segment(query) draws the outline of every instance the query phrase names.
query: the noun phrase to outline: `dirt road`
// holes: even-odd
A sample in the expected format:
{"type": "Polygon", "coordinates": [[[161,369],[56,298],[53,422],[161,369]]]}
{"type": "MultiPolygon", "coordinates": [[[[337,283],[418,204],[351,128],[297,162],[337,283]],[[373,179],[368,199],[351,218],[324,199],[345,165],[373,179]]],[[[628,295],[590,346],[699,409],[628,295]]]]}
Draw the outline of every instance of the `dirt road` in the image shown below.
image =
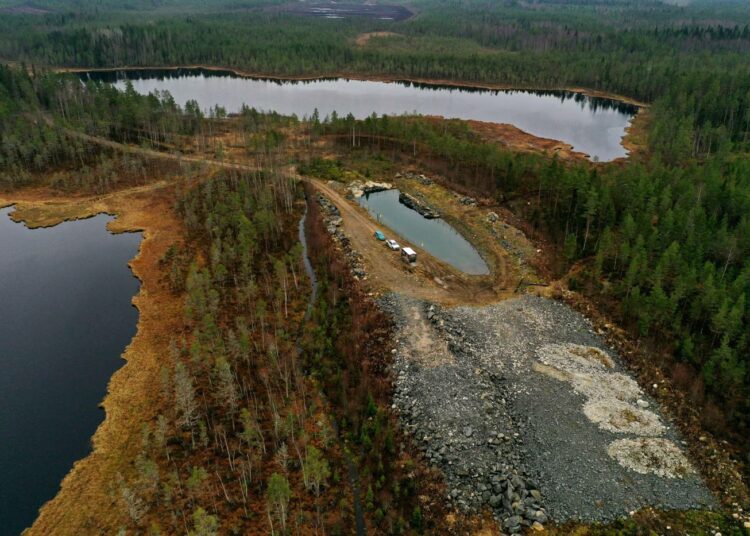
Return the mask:
{"type": "Polygon", "coordinates": [[[388,250],[382,243],[373,238],[373,234],[378,229],[398,238],[399,243],[409,245],[409,241],[403,239],[382,224],[376,224],[364,209],[347,200],[339,191],[322,181],[314,179],[308,179],[316,189],[334,203],[341,213],[344,230],[351,240],[353,248],[364,257],[367,267],[367,277],[377,290],[398,292],[413,297],[447,305],[491,303],[512,295],[517,278],[504,257],[494,254],[494,268],[489,276],[471,276],[456,270],[421,250],[416,268],[410,268],[402,262],[397,254],[388,250]]]}
{"type": "MultiPolygon", "coordinates": [[[[346,232],[352,238],[354,249],[362,254],[367,264],[369,278],[378,290],[391,290],[444,305],[479,304],[492,303],[511,296],[519,277],[504,253],[499,248],[485,253],[492,257],[488,263],[493,269],[489,276],[473,276],[465,274],[431,256],[426,252],[420,250],[420,260],[417,267],[410,269],[394,254],[390,254],[381,243],[372,238],[376,229],[387,229],[382,225],[376,225],[365,210],[346,200],[339,192],[322,181],[299,176],[292,167],[284,171],[297,179],[310,181],[315,188],[330,199],[341,211],[346,232]]],[[[242,171],[258,171],[255,165],[164,152],[121,143],[65,128],[66,133],[85,141],[125,152],[155,158],[163,158],[187,163],[207,165],[242,171]]],[[[52,119],[46,115],[41,118],[52,126],[52,119]]],[[[399,236],[400,244],[410,243],[399,236]]],[[[398,236],[396,232],[388,231],[391,236],[398,236]]]]}

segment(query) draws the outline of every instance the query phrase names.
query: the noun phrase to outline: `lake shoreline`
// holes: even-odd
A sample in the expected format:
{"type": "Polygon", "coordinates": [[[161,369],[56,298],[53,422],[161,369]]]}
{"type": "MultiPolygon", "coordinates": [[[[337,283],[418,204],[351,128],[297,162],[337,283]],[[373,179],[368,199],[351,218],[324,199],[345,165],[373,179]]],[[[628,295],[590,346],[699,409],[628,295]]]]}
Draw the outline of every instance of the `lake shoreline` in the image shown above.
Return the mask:
{"type": "Polygon", "coordinates": [[[226,72],[242,78],[289,82],[299,81],[303,82],[336,79],[390,83],[407,83],[480,90],[531,91],[563,91],[576,93],[589,97],[607,99],[642,108],[648,108],[649,104],[629,97],[604,91],[572,86],[554,87],[547,87],[528,85],[493,83],[482,83],[445,79],[396,76],[392,75],[366,75],[343,71],[310,75],[295,75],[291,76],[256,72],[233,68],[200,64],[192,65],[103,67],[97,68],[69,67],[51,67],[50,70],[60,73],[73,73],[78,74],[90,72],[146,71],[176,71],[182,69],[206,70],[212,72],[226,72]]]}
{"type": "MultiPolygon", "coordinates": [[[[641,150],[642,141],[631,135],[634,122],[643,123],[644,111],[642,104],[622,97],[580,88],[542,89],[464,83],[444,80],[405,79],[404,77],[362,76],[340,73],[332,76],[275,77],[233,69],[203,65],[156,67],[81,68],[60,68],[59,71],[73,73],[84,79],[86,75],[114,84],[120,73],[129,73],[124,78],[132,78],[137,91],[147,92],[160,87],[167,89],[177,98],[181,91],[179,81],[168,80],[182,76],[213,77],[220,76],[264,84],[258,87],[259,109],[274,109],[283,115],[299,114],[303,112],[298,107],[286,105],[279,109],[274,107],[272,84],[296,83],[323,84],[320,87],[336,87],[350,83],[385,83],[412,88],[407,91],[477,91],[477,96],[446,97],[449,99],[457,99],[458,108],[451,112],[456,120],[463,121],[473,127],[479,126],[484,136],[512,149],[557,155],[563,159],[585,159],[591,162],[626,160],[641,150]],[[589,107],[611,109],[621,116],[619,139],[604,142],[594,142],[586,121],[579,119],[577,114],[564,122],[565,110],[576,109],[572,102],[559,109],[559,114],[545,120],[533,118],[535,112],[514,113],[511,108],[504,112],[494,112],[493,93],[501,101],[511,99],[517,106],[524,102],[517,99],[526,99],[521,93],[535,94],[546,102],[556,97],[563,101],[586,99],[589,107]],[[137,89],[143,83],[147,89],[137,89]],[[489,110],[482,113],[472,110],[489,110]],[[596,99],[603,99],[597,106],[596,99]],[[154,84],[154,80],[165,80],[154,84]]],[[[425,117],[439,117],[446,109],[430,105],[429,95],[422,108],[407,96],[403,107],[380,105],[381,113],[398,114],[396,109],[413,110],[413,112],[425,117]]],[[[320,101],[324,108],[321,113],[330,113],[331,103],[320,101]]],[[[365,112],[356,106],[350,109],[358,118],[365,112]]],[[[384,88],[376,90],[375,99],[379,93],[390,92],[384,88]]],[[[201,97],[189,97],[198,99],[202,106],[207,107],[209,103],[200,101],[201,97]]],[[[547,109],[547,113],[558,114],[558,109],[547,109]]],[[[235,101],[231,106],[235,112],[239,104],[235,101]]],[[[344,99],[352,96],[342,92],[344,99]]],[[[602,130],[602,138],[608,133],[602,130]]]]}
{"type": "Polygon", "coordinates": [[[136,332],[120,356],[125,362],[109,378],[105,396],[100,405],[104,410],[104,418],[91,438],[92,448],[87,456],[76,461],[61,483],[56,495],[40,508],[38,517],[24,535],[29,536],[57,533],[74,534],[94,523],[99,530],[113,533],[125,522],[124,513],[112,503],[111,487],[119,474],[126,475],[133,470],[129,463],[136,455],[142,423],[156,417],[161,408],[154,401],[153,393],[159,392],[159,373],[164,357],[168,355],[168,341],[172,333],[179,332],[182,320],[182,298],[170,292],[162,282],[159,260],[170,244],[181,240],[181,226],[168,208],[173,189],[164,183],[155,183],[146,188],[138,187],[102,196],[86,197],[62,197],[43,189],[0,193],[0,206],[16,205],[11,219],[32,228],[50,227],[65,222],[88,218],[101,213],[112,214],[115,218],[106,226],[110,233],[141,232],[142,238],[137,253],[128,263],[131,273],[140,283],[139,290],[131,302],[138,312],[136,332]]]}

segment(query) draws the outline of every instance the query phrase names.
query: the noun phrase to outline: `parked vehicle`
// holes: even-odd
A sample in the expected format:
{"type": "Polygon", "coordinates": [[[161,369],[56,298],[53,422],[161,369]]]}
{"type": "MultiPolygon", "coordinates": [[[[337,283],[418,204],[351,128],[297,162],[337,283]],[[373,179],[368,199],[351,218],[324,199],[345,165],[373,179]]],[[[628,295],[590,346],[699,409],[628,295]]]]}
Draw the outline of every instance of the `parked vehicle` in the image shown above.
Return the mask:
{"type": "Polygon", "coordinates": [[[374,234],[374,235],[377,240],[383,241],[386,239],[384,234],[381,231],[377,230],[376,230],[374,234]]]}
{"type": "Polygon", "coordinates": [[[394,240],[392,239],[388,239],[387,241],[386,239],[386,244],[391,250],[398,251],[400,248],[399,244],[394,240]]]}
{"type": "Polygon", "coordinates": [[[417,259],[417,254],[412,248],[408,247],[404,247],[401,251],[401,257],[404,262],[411,263],[415,263],[417,259]]]}

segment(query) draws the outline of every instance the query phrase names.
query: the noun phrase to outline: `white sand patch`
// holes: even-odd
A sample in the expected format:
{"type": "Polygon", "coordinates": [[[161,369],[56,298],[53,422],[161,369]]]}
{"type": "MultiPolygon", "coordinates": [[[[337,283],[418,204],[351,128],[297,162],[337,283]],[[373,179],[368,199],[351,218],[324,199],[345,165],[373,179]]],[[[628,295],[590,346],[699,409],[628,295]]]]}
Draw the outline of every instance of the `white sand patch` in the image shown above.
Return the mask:
{"type": "Polygon", "coordinates": [[[538,358],[543,364],[563,372],[568,381],[573,385],[575,391],[590,400],[615,401],[633,403],[645,396],[637,383],[627,375],[609,370],[614,366],[611,358],[603,351],[597,348],[571,344],[552,344],[542,347],[538,352],[538,358]]]}
{"type": "Polygon", "coordinates": [[[615,399],[591,399],[584,405],[583,412],[590,420],[606,430],[617,433],[627,433],[642,436],[659,436],[663,434],[665,429],[658,416],[652,412],[615,399]]]}
{"type": "Polygon", "coordinates": [[[635,381],[625,374],[619,373],[596,372],[594,373],[582,373],[572,374],[572,383],[576,392],[585,396],[590,399],[595,399],[618,400],[624,402],[635,402],[638,398],[643,396],[643,392],[635,381]]]}
{"type": "Polygon", "coordinates": [[[622,439],[612,442],[608,448],[608,454],[623,466],[641,474],[652,473],[665,478],[682,478],[695,472],[687,459],[677,446],[671,441],[660,438],[639,438],[637,439],[622,439]]]}
{"type": "Polygon", "coordinates": [[[604,430],[615,433],[634,435],[638,438],[616,440],[608,446],[608,454],[624,467],[642,474],[652,473],[667,478],[680,478],[694,471],[678,447],[671,441],[655,437],[665,434],[666,428],[657,414],[646,409],[649,404],[644,400],[645,395],[635,380],[624,374],[612,371],[614,364],[609,355],[597,348],[571,344],[550,344],[538,349],[537,356],[541,364],[535,369],[559,380],[570,383],[575,391],[586,398],[583,408],[584,416],[604,430]]]}

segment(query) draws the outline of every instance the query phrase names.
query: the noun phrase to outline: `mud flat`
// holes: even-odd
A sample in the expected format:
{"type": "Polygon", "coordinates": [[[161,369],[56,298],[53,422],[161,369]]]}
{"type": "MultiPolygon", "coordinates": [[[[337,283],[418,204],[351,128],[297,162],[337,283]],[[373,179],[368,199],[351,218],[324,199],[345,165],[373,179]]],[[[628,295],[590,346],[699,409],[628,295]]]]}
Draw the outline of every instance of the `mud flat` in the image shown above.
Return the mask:
{"type": "Polygon", "coordinates": [[[514,534],[528,526],[554,520],[604,521],[622,517],[647,505],[669,510],[714,507],[715,500],[686,456],[681,437],[656,404],[627,373],[616,354],[604,345],[585,318],[564,305],[544,298],[524,296],[483,307],[463,307],[441,310],[431,304],[390,293],[381,299],[382,307],[392,315],[398,327],[394,372],[394,408],[429,460],[444,471],[450,501],[467,511],[491,508],[506,530],[514,534]]]}

